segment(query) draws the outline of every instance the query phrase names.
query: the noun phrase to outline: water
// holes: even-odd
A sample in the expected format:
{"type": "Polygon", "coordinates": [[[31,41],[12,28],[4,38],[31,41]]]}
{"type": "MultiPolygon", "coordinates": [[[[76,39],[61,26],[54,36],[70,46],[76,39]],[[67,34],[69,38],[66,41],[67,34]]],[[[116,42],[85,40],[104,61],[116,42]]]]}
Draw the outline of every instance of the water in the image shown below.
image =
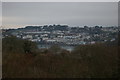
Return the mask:
{"type": "MultiPolygon", "coordinates": [[[[63,45],[65,46],[61,45],[60,46],[60,47],[69,51],[72,51],[73,50],[75,46],[71,46],[63,45]]],[[[43,44],[39,44],[38,47],[39,49],[46,48],[47,49],[51,47],[53,45],[49,45],[45,44],[47,45],[43,44]]]]}

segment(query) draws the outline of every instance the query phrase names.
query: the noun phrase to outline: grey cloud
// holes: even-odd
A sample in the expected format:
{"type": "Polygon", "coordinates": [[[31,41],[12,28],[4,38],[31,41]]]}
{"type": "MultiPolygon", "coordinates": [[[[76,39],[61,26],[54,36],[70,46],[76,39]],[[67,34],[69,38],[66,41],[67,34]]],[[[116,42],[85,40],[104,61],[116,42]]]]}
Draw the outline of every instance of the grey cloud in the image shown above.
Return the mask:
{"type": "Polygon", "coordinates": [[[25,24],[34,25],[53,24],[67,24],[71,26],[76,26],[93,25],[97,25],[97,24],[105,26],[112,25],[117,25],[118,15],[118,6],[117,2],[57,2],[59,3],[53,2],[19,2],[3,2],[3,7],[2,5],[3,11],[3,16],[8,17],[21,18],[22,19],[16,19],[16,22],[12,21],[12,18],[11,18],[11,22],[9,23],[6,21],[3,22],[3,24],[12,24],[27,25],[25,24]]]}

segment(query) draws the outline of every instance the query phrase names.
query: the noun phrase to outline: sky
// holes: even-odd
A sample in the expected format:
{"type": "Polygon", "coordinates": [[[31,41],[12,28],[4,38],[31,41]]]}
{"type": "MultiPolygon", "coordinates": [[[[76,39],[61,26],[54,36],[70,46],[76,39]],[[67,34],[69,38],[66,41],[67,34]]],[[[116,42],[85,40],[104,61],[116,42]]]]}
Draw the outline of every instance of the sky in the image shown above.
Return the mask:
{"type": "MultiPolygon", "coordinates": [[[[0,26],[2,25],[2,2],[0,2],[0,26]]],[[[2,27],[0,27],[0,28],[1,28],[2,27]]]]}
{"type": "Polygon", "coordinates": [[[42,25],[59,24],[68,25],[72,27],[77,26],[83,26],[85,25],[90,26],[94,26],[98,25],[103,26],[117,26],[118,24],[118,3],[116,2],[2,2],[2,24],[3,28],[13,28],[24,27],[28,25],[42,25]]]}
{"type": "Polygon", "coordinates": [[[48,1],[53,2],[118,2],[120,0],[0,0],[3,2],[50,2],[48,1]]]}

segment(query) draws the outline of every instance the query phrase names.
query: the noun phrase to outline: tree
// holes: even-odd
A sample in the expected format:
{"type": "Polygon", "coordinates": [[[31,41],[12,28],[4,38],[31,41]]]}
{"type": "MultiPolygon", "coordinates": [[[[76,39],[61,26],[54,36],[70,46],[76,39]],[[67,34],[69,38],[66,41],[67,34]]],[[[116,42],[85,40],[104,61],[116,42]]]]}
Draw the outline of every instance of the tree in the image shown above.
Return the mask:
{"type": "Polygon", "coordinates": [[[4,53],[35,53],[38,48],[37,47],[36,43],[26,40],[20,39],[21,38],[17,38],[14,36],[9,36],[11,37],[7,37],[2,40],[3,52],[4,53]]]}

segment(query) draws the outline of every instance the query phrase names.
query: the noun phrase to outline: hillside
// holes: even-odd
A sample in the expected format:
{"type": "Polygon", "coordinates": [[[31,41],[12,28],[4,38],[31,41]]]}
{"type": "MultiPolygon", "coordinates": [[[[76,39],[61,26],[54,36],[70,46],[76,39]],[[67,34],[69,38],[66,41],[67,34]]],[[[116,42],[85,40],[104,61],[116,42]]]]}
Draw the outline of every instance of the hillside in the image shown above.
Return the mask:
{"type": "Polygon", "coordinates": [[[37,44],[30,41],[24,40],[14,37],[8,37],[3,39],[3,45],[2,43],[3,49],[3,74],[3,78],[117,78],[118,76],[118,47],[120,50],[120,47],[113,45],[115,46],[108,46],[104,44],[100,44],[86,45],[82,45],[78,46],[71,52],[62,49],[58,46],[54,46],[49,49],[41,50],[37,49],[36,45],[37,44]],[[59,54],[56,53],[60,52],[59,53],[59,54]]]}

